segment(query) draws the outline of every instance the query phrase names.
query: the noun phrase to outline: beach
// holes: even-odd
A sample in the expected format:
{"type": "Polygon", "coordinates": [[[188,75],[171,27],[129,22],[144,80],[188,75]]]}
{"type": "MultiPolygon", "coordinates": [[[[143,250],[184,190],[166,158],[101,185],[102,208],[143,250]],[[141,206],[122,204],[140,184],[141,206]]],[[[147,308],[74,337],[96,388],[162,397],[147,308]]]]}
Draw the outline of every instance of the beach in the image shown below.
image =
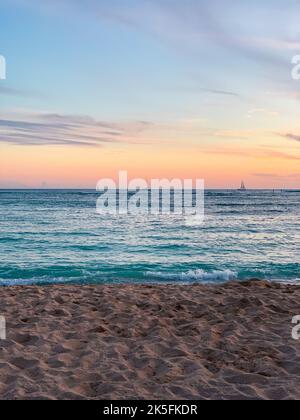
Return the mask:
{"type": "Polygon", "coordinates": [[[7,399],[193,399],[300,399],[300,342],[292,338],[292,317],[299,315],[300,287],[260,281],[250,281],[241,283],[235,282],[214,286],[196,284],[184,285],[62,285],[0,287],[0,315],[6,317],[7,329],[7,340],[0,340],[0,399],[7,399]]]}

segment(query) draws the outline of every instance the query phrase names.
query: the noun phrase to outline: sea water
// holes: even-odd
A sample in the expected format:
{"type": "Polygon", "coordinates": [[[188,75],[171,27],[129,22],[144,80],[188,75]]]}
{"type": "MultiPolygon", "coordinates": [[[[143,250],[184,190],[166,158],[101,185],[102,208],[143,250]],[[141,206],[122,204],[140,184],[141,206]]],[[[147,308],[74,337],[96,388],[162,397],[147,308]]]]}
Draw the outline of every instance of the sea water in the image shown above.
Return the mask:
{"type": "Polygon", "coordinates": [[[85,190],[23,190],[16,191],[0,190],[0,285],[11,285],[63,283],[158,283],[168,282],[175,283],[218,283],[226,281],[256,278],[288,282],[300,282],[300,191],[249,191],[245,192],[216,190],[205,192],[205,220],[203,225],[188,224],[183,217],[176,215],[149,216],[145,214],[137,216],[117,216],[99,215],[96,211],[96,201],[99,195],[95,191],[85,190]]]}

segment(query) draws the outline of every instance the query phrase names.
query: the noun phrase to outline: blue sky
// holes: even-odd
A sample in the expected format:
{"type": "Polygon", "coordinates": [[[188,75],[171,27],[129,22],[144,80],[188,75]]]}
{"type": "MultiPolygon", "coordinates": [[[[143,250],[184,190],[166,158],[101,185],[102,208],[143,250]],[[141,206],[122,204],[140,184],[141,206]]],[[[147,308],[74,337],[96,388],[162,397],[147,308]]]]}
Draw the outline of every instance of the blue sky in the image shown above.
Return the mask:
{"type": "MultiPolygon", "coordinates": [[[[217,150],[218,154],[225,150],[224,157],[236,147],[237,139],[246,147],[252,148],[249,132],[253,132],[255,147],[267,147],[273,152],[281,146],[298,159],[298,143],[290,137],[285,145],[282,139],[292,134],[296,139],[300,131],[297,118],[300,85],[291,79],[291,57],[300,51],[299,2],[292,0],[247,1],[217,0],[89,0],[85,1],[69,0],[2,0],[0,22],[0,52],[7,60],[7,80],[0,85],[0,110],[5,117],[0,125],[0,141],[3,147],[7,142],[27,146],[38,145],[28,140],[30,132],[19,122],[35,124],[35,135],[43,146],[49,144],[45,131],[51,124],[56,128],[58,114],[63,119],[90,118],[87,130],[104,123],[114,130],[118,129],[125,143],[150,142],[173,142],[217,150]],[[41,126],[40,134],[36,133],[41,116],[47,115],[47,126],[41,126]]],[[[58,144],[67,145],[69,138],[64,131],[58,133],[58,144]]],[[[103,143],[103,129],[99,135],[99,143],[103,143]]]]}
{"type": "MultiPolygon", "coordinates": [[[[182,113],[205,99],[214,100],[222,91],[237,94],[253,101],[261,89],[289,89],[292,83],[287,67],[292,55],[288,47],[300,43],[295,24],[296,12],[299,8],[296,1],[266,1],[263,6],[260,2],[213,1],[207,2],[199,0],[146,0],[42,1],[18,1],[10,0],[1,5],[0,37],[2,50],[8,61],[8,84],[14,88],[24,92],[23,103],[28,107],[59,108],[58,111],[80,112],[85,111],[98,117],[99,113],[115,118],[139,115],[146,117],[182,113]]],[[[5,103],[14,105],[13,99],[7,97],[5,103]]]]}

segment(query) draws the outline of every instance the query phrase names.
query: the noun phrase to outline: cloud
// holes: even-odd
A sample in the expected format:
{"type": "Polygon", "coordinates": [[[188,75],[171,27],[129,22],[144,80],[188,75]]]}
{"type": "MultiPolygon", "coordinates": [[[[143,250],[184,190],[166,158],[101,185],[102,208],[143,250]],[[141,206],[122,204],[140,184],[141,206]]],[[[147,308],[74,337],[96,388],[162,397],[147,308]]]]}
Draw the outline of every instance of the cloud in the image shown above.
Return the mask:
{"type": "Polygon", "coordinates": [[[232,91],[226,91],[214,89],[210,89],[203,88],[199,89],[204,92],[205,92],[218,95],[230,96],[239,97],[239,94],[236,93],[232,91]]]}
{"type": "Polygon", "coordinates": [[[258,116],[270,118],[278,117],[280,112],[263,108],[257,108],[255,109],[249,110],[246,117],[250,119],[256,116],[258,116]]]}
{"type": "Polygon", "coordinates": [[[281,136],[287,139],[292,140],[299,142],[300,142],[300,135],[296,135],[291,133],[287,133],[285,134],[281,134],[281,136]]]}
{"type": "MultiPolygon", "coordinates": [[[[9,0],[29,6],[35,10],[40,10],[55,17],[55,13],[76,20],[82,20],[86,26],[88,18],[98,26],[110,25],[114,30],[116,26],[124,28],[141,36],[145,35],[186,58],[187,67],[191,65],[190,58],[195,65],[192,70],[201,78],[201,88],[187,91],[196,93],[200,91],[234,98],[239,97],[232,86],[251,86],[255,80],[257,88],[261,90],[260,82],[265,83],[268,89],[275,87],[291,98],[295,97],[295,88],[291,76],[291,55],[300,48],[299,35],[299,25],[297,17],[300,13],[300,4],[294,0],[276,0],[267,2],[226,0],[155,0],[85,0],[43,0],[9,0]]],[[[120,43],[124,42],[120,37],[120,43]]]]}
{"type": "MultiPolygon", "coordinates": [[[[285,54],[288,50],[296,50],[299,45],[297,34],[293,34],[285,29],[292,23],[294,14],[299,12],[299,6],[292,1],[285,2],[285,9],[274,5],[263,5],[259,2],[253,2],[239,3],[234,0],[226,0],[226,8],[223,0],[184,0],[142,0],[125,2],[122,0],[111,6],[109,2],[102,2],[97,14],[98,18],[115,20],[124,25],[130,25],[141,30],[146,31],[157,37],[163,42],[172,43],[176,48],[198,52],[209,45],[219,47],[231,54],[233,53],[249,60],[273,66],[273,77],[275,64],[277,70],[282,69],[286,70],[287,66],[285,54]],[[281,24],[285,18],[285,25],[281,24]],[[103,3],[107,4],[103,8],[103,3]]],[[[94,8],[96,2],[90,2],[94,8]]]]}
{"type": "Polygon", "coordinates": [[[300,177],[300,173],[296,173],[284,175],[275,174],[267,173],[257,173],[253,174],[253,176],[261,178],[270,178],[287,179],[293,179],[298,178],[300,177]]]}
{"type": "Polygon", "coordinates": [[[184,90],[189,92],[190,93],[197,93],[202,92],[214,95],[228,96],[238,98],[241,96],[239,94],[233,91],[217,89],[213,88],[195,87],[184,87],[180,90],[184,90]]]}
{"type": "Polygon", "coordinates": [[[253,175],[253,176],[263,178],[272,178],[276,177],[276,178],[280,176],[276,174],[266,173],[256,173],[254,174],[253,175]]]}
{"type": "Polygon", "coordinates": [[[231,138],[248,139],[257,135],[257,134],[255,131],[251,130],[218,130],[220,131],[216,131],[214,134],[215,137],[227,138],[231,138]]]}
{"type": "Polygon", "coordinates": [[[88,116],[66,115],[46,113],[20,113],[0,119],[0,142],[18,145],[36,146],[51,145],[80,146],[98,147],[110,143],[139,143],[138,135],[149,127],[152,123],[143,122],[123,123],[117,123],[101,121],[96,120],[88,116]]]}
{"type": "Polygon", "coordinates": [[[11,88],[5,87],[0,85],[0,95],[18,96],[22,93],[21,91],[11,88]]]}
{"type": "Polygon", "coordinates": [[[44,96],[36,92],[23,90],[15,88],[13,88],[5,86],[0,86],[0,97],[1,95],[10,96],[14,96],[26,98],[39,98],[40,100],[44,96]]]}
{"type": "Polygon", "coordinates": [[[300,156],[289,154],[284,152],[280,152],[272,150],[265,150],[266,156],[276,158],[281,158],[287,160],[300,160],[300,156]]]}
{"type": "Polygon", "coordinates": [[[256,149],[242,149],[220,148],[216,148],[212,149],[207,149],[202,151],[202,153],[229,156],[237,156],[253,158],[263,158],[261,159],[269,158],[276,158],[286,160],[291,160],[298,161],[300,160],[300,156],[295,155],[271,149],[260,148],[256,149]]]}
{"type": "Polygon", "coordinates": [[[52,12],[76,14],[82,16],[89,16],[94,19],[109,21],[146,32],[164,41],[171,42],[177,46],[188,48],[193,48],[205,45],[210,41],[228,49],[234,49],[239,53],[252,59],[284,63],[276,53],[287,50],[298,50],[300,45],[299,40],[298,18],[300,10],[298,2],[292,0],[268,2],[262,3],[257,0],[250,2],[238,2],[234,0],[217,0],[157,0],[116,0],[112,1],[102,0],[51,0],[45,0],[41,2],[37,0],[13,0],[18,3],[52,12]]]}

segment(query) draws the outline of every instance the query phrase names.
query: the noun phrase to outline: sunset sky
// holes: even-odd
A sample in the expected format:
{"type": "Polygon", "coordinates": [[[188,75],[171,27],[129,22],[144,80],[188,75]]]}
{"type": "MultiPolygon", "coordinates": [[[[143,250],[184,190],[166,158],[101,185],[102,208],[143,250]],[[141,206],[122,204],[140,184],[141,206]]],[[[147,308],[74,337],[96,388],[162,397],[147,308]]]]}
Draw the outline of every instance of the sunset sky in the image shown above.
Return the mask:
{"type": "Polygon", "coordinates": [[[237,188],[243,178],[249,188],[300,188],[300,82],[291,79],[292,57],[300,53],[300,1],[288,0],[243,0],[37,0],[0,0],[0,54],[7,59],[7,80],[0,80],[0,188],[95,188],[98,179],[116,176],[118,170],[128,170],[130,177],[204,178],[208,188],[237,188]]]}

